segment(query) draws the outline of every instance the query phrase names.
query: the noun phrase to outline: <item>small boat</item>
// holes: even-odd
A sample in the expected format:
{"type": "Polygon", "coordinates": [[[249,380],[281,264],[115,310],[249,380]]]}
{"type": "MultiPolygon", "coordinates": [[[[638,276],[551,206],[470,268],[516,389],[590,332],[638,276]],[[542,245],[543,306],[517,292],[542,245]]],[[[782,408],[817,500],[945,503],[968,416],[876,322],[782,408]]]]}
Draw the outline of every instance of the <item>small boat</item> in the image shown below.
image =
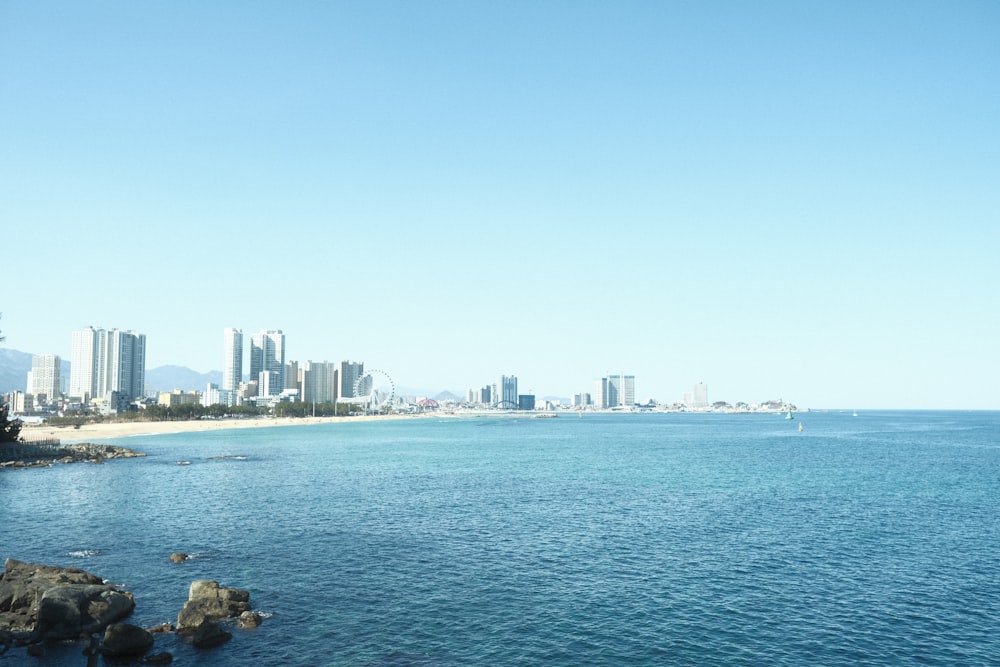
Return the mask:
{"type": "Polygon", "coordinates": [[[803,432],[804,428],[802,423],[800,422],[798,426],[798,432],[803,432]]]}

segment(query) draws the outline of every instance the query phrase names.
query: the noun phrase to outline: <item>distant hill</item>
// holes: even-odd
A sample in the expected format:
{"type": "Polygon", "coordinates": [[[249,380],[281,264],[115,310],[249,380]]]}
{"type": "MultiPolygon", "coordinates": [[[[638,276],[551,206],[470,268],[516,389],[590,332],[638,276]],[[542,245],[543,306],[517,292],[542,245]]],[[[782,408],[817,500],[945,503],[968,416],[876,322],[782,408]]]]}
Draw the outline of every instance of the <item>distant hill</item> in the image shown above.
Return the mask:
{"type": "Polygon", "coordinates": [[[31,370],[32,360],[32,354],[6,348],[0,348],[0,393],[7,393],[13,391],[25,391],[27,374],[31,370]]]}
{"type": "Polygon", "coordinates": [[[207,373],[200,373],[189,368],[173,365],[168,365],[146,370],[146,385],[150,393],[169,392],[177,389],[185,391],[199,391],[204,392],[209,383],[222,384],[222,371],[211,371],[207,373]]]}

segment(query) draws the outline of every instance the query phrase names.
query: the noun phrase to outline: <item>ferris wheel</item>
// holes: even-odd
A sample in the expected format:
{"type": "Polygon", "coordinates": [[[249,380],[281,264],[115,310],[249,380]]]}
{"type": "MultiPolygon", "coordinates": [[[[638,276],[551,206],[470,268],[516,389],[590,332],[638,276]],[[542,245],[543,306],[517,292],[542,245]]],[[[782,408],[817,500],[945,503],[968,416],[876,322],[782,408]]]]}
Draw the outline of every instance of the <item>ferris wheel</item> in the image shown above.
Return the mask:
{"type": "Polygon", "coordinates": [[[387,373],[379,369],[372,369],[359,376],[354,384],[353,391],[355,399],[364,404],[367,410],[376,411],[381,411],[391,406],[395,396],[395,386],[393,381],[387,373]]]}

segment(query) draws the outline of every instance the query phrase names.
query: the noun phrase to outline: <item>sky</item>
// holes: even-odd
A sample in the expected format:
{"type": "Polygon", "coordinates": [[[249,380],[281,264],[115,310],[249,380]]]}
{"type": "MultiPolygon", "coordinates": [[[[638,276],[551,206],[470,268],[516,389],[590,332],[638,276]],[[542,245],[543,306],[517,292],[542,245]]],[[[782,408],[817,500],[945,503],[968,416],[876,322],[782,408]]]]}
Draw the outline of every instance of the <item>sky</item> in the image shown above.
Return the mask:
{"type": "Polygon", "coordinates": [[[176,364],[204,372],[223,368],[223,328],[284,330],[289,360],[360,360],[391,375],[398,386],[462,392],[513,373],[522,393],[562,396],[588,391],[607,373],[635,374],[637,400],[676,401],[698,381],[708,384],[710,401],[786,400],[811,408],[1000,409],[1000,2],[773,2],[591,1],[261,2],[0,0],[0,328],[10,349],[69,357],[71,332],[88,326],[137,330],[147,336],[147,368],[176,364]]]}

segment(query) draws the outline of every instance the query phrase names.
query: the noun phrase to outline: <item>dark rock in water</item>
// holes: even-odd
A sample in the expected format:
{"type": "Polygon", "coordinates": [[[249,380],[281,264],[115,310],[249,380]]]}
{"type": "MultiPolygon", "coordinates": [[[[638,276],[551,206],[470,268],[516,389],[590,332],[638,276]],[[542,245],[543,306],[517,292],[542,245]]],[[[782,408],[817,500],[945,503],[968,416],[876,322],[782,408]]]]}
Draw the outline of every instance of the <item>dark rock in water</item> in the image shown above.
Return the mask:
{"type": "Polygon", "coordinates": [[[172,663],[173,658],[172,654],[168,652],[159,652],[161,653],[150,654],[143,659],[143,663],[153,665],[164,665],[172,663]]]}
{"type": "Polygon", "coordinates": [[[109,625],[127,617],[132,611],[135,605],[131,593],[119,591],[109,585],[94,585],[70,584],[56,586],[48,589],[44,592],[39,603],[36,629],[47,639],[73,639],[80,635],[100,631],[109,625]]]}
{"type": "Polygon", "coordinates": [[[195,630],[205,622],[238,616],[242,613],[250,610],[249,592],[241,589],[220,587],[217,581],[210,580],[197,580],[190,585],[189,598],[178,616],[177,628],[179,632],[190,632],[195,630]]]}
{"type": "Polygon", "coordinates": [[[153,633],[165,633],[174,632],[175,626],[169,623],[164,623],[147,629],[148,632],[153,633]]]}
{"type": "Polygon", "coordinates": [[[103,631],[106,626],[127,617],[135,606],[131,594],[104,583],[101,578],[77,568],[63,568],[22,562],[7,558],[0,580],[0,635],[6,634],[18,640],[74,639],[83,634],[103,631]]]}
{"type": "Polygon", "coordinates": [[[43,644],[32,644],[28,646],[27,651],[28,655],[35,657],[41,658],[45,656],[45,652],[43,644]]]}
{"type": "Polygon", "coordinates": [[[238,624],[240,628],[248,629],[257,628],[262,622],[263,618],[260,614],[250,611],[246,611],[241,613],[238,620],[238,624]]]}
{"type": "Polygon", "coordinates": [[[170,560],[174,563],[181,563],[186,561],[189,557],[188,553],[179,552],[175,552],[170,555],[170,560]]]}
{"type": "Polygon", "coordinates": [[[232,638],[232,634],[224,630],[216,623],[209,621],[203,622],[195,629],[192,642],[195,648],[204,649],[213,648],[225,643],[232,638]]]}
{"type": "Polygon", "coordinates": [[[142,655],[151,649],[154,643],[153,636],[144,629],[134,625],[123,623],[116,623],[108,626],[104,637],[102,651],[105,655],[118,657],[142,655]]]}

